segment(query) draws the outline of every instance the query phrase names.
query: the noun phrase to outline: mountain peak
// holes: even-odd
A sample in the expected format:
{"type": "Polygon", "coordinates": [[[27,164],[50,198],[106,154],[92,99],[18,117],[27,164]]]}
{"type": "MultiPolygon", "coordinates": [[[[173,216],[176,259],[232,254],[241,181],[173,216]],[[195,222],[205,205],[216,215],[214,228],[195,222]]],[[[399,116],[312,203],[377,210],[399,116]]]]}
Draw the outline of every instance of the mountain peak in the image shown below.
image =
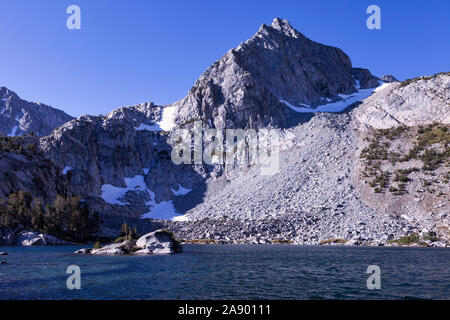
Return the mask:
{"type": "Polygon", "coordinates": [[[0,86],[0,97],[4,98],[6,97],[13,96],[17,97],[17,94],[14,92],[10,90],[6,87],[0,86]]]}
{"type": "Polygon", "coordinates": [[[3,135],[13,136],[26,134],[32,132],[39,136],[49,135],[54,128],[72,119],[73,118],[62,111],[40,103],[36,103],[23,100],[13,91],[5,87],[0,87],[0,134],[3,135]]]}
{"type": "Polygon", "coordinates": [[[282,30],[288,28],[293,29],[293,28],[290,24],[288,20],[283,19],[279,18],[274,18],[274,19],[271,26],[276,29],[278,30],[282,30]]]}
{"type": "Polygon", "coordinates": [[[274,29],[279,31],[286,35],[291,37],[298,38],[299,32],[292,27],[288,20],[283,19],[279,18],[275,18],[272,23],[271,27],[274,29]]]}
{"type": "Polygon", "coordinates": [[[271,33],[271,31],[275,30],[289,37],[294,38],[299,38],[301,35],[296,29],[292,27],[288,20],[283,19],[279,18],[275,18],[270,26],[263,24],[260,28],[257,34],[262,32],[263,33],[268,34],[266,33],[271,33]]]}

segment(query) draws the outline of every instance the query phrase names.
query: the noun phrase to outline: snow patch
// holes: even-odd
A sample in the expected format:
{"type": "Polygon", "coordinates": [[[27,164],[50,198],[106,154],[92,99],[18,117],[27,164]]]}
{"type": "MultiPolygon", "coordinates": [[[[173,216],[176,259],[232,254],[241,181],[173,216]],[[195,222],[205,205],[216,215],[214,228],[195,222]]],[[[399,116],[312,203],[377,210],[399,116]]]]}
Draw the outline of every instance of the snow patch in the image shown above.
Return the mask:
{"type": "Polygon", "coordinates": [[[148,131],[162,131],[162,130],[158,124],[149,125],[142,123],[137,127],[136,126],[136,130],[139,131],[147,130],[148,131]]]}
{"type": "Polygon", "coordinates": [[[159,124],[162,130],[166,131],[170,131],[172,129],[176,126],[174,119],[175,119],[176,108],[177,107],[173,106],[171,107],[167,107],[163,108],[163,112],[161,121],[159,124]]]}
{"type": "Polygon", "coordinates": [[[118,199],[122,198],[129,190],[139,190],[143,191],[147,190],[146,185],[144,180],[144,176],[140,175],[136,175],[135,177],[131,178],[125,178],[126,187],[122,188],[123,187],[118,187],[108,184],[104,184],[102,187],[102,193],[101,197],[107,202],[111,204],[117,204],[122,205],[126,204],[118,199]]]}
{"type": "MultiPolygon", "coordinates": [[[[296,112],[305,113],[328,112],[339,112],[343,110],[353,103],[360,101],[370,96],[374,92],[380,90],[384,88],[390,84],[383,83],[383,84],[377,87],[378,88],[361,89],[354,93],[348,95],[344,94],[339,94],[342,100],[322,105],[315,108],[302,104],[303,107],[294,106],[281,98],[280,101],[296,112]]],[[[357,82],[357,86],[359,86],[359,82],[357,82]]]]}
{"type": "MultiPolygon", "coordinates": [[[[146,202],[146,205],[150,206],[150,211],[142,215],[141,218],[149,218],[170,220],[181,216],[176,211],[172,201],[161,201],[160,203],[156,203],[155,198],[155,194],[151,191],[147,189],[143,175],[137,175],[132,178],[125,178],[126,187],[118,187],[108,184],[104,184],[102,187],[102,193],[101,197],[107,202],[111,204],[124,205],[128,204],[120,200],[125,196],[127,192],[133,190],[146,191],[150,196],[151,200],[146,202]]],[[[185,191],[189,189],[184,189],[181,191],[185,191]]]]}
{"type": "MultiPolygon", "coordinates": [[[[157,202],[153,201],[146,204],[151,205],[151,208],[149,212],[141,216],[141,218],[150,218],[157,219],[172,220],[176,217],[181,215],[180,214],[176,212],[175,208],[173,204],[173,201],[169,200],[171,201],[162,201],[159,203],[155,203],[157,202]]],[[[152,199],[154,199],[154,195],[155,194],[151,193],[152,197],[152,199]]]]}
{"type": "Polygon", "coordinates": [[[176,125],[174,119],[175,119],[176,107],[174,106],[172,107],[168,107],[162,108],[162,113],[161,120],[152,125],[140,124],[136,129],[136,130],[140,131],[142,130],[153,131],[169,131],[175,127],[176,125]]]}
{"type": "Polygon", "coordinates": [[[302,112],[300,110],[307,108],[307,109],[311,109],[311,106],[304,104],[302,104],[300,105],[304,107],[301,107],[295,106],[286,101],[287,100],[280,99],[280,102],[284,103],[286,105],[293,110],[298,112],[302,112]]]}
{"type": "Polygon", "coordinates": [[[172,221],[180,221],[182,222],[189,221],[189,218],[187,214],[179,216],[173,218],[172,221]]]}
{"type": "Polygon", "coordinates": [[[393,84],[391,83],[383,83],[373,91],[376,92],[382,90],[383,90],[393,84]]]}
{"type": "Polygon", "coordinates": [[[175,196],[179,196],[188,194],[188,193],[193,190],[191,189],[183,188],[179,183],[178,190],[173,190],[175,189],[171,188],[172,191],[175,196]]]}

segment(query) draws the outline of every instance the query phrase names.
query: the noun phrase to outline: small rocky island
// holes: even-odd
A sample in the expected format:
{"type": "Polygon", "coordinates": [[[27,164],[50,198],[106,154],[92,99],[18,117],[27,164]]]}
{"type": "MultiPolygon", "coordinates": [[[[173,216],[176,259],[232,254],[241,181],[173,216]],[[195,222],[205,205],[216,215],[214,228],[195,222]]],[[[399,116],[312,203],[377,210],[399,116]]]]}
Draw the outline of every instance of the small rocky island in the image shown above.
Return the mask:
{"type": "Polygon", "coordinates": [[[182,246],[171,231],[165,229],[161,229],[144,235],[136,240],[129,238],[124,240],[120,238],[115,243],[101,247],[90,249],[92,248],[86,248],[75,251],[76,254],[108,255],[115,255],[132,254],[137,255],[160,254],[170,254],[182,252],[182,246]]]}

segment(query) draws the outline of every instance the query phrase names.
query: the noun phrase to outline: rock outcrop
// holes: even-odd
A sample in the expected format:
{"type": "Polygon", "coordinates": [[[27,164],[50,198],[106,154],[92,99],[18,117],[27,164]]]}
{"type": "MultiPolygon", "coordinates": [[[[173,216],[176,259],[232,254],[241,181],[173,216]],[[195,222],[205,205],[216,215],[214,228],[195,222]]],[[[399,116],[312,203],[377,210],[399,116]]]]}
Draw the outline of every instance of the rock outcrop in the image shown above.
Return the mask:
{"type": "Polygon", "coordinates": [[[443,73],[435,76],[427,77],[422,77],[402,83],[396,82],[389,84],[368,98],[364,100],[363,104],[357,110],[356,117],[361,123],[370,127],[378,129],[384,129],[394,127],[400,125],[412,126],[430,124],[435,122],[445,124],[450,124],[450,73],[443,73]]]}
{"type": "Polygon", "coordinates": [[[358,68],[354,68],[353,67],[352,72],[354,78],[357,83],[357,87],[362,89],[373,88],[377,87],[379,84],[379,79],[373,76],[368,69],[358,68]]]}
{"type": "Polygon", "coordinates": [[[398,82],[398,81],[393,75],[389,74],[385,75],[384,75],[379,79],[382,81],[388,83],[394,82],[398,82]]]}
{"type": "Polygon", "coordinates": [[[74,118],[62,111],[43,104],[30,102],[20,99],[18,95],[12,91],[4,87],[0,87],[0,135],[16,136],[26,134],[33,133],[39,136],[44,136],[50,134],[53,129],[74,118]]]}
{"type": "Polygon", "coordinates": [[[169,232],[166,230],[157,230],[157,231],[149,233],[139,238],[136,243],[136,246],[143,248],[135,253],[169,254],[182,251],[182,246],[175,240],[173,233],[169,232]]]}
{"type": "Polygon", "coordinates": [[[96,249],[81,249],[74,252],[78,254],[107,255],[112,255],[133,254],[137,255],[158,254],[170,254],[182,252],[182,246],[175,238],[172,232],[165,230],[157,230],[140,237],[137,241],[131,240],[126,240],[121,242],[115,243],[96,249]]]}

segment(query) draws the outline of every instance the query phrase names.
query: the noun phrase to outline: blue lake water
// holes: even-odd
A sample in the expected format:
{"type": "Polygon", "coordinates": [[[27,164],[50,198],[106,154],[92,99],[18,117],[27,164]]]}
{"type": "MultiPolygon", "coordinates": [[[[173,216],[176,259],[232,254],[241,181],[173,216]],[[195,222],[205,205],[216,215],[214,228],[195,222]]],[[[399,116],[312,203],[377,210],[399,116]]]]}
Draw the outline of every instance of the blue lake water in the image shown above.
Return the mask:
{"type": "Polygon", "coordinates": [[[184,245],[184,253],[172,255],[138,256],[93,256],[72,254],[80,246],[30,247],[0,247],[0,251],[7,251],[9,255],[0,257],[5,264],[0,264],[0,299],[450,299],[450,250],[446,248],[353,247],[298,246],[286,245],[184,245]],[[381,290],[368,290],[366,284],[367,277],[366,270],[369,265],[378,265],[381,270],[381,290]],[[66,281],[69,276],[66,272],[68,265],[78,265],[81,269],[81,290],[67,290],[66,281]]]}

